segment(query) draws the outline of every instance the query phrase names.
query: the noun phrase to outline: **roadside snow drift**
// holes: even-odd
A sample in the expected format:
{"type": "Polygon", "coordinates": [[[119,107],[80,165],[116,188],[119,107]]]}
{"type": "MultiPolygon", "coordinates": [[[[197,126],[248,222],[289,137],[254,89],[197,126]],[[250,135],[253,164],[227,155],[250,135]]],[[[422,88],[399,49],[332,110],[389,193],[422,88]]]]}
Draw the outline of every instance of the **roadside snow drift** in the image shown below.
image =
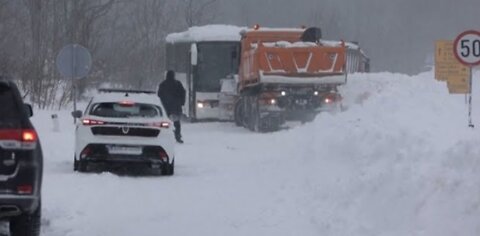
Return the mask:
{"type": "MultiPolygon", "coordinates": [[[[34,120],[41,137],[45,156],[45,171],[43,195],[43,235],[57,236],[112,235],[120,236],[141,235],[312,235],[382,235],[480,235],[480,136],[478,130],[467,128],[467,113],[464,97],[460,95],[448,95],[446,85],[435,81],[431,72],[412,77],[396,74],[382,73],[378,74],[359,74],[350,76],[348,84],[342,89],[346,110],[335,114],[321,113],[314,122],[279,132],[262,134],[253,133],[228,123],[201,123],[184,125],[185,144],[177,146],[176,173],[173,177],[121,177],[111,174],[79,174],[72,171],[74,127],[67,111],[59,112],[61,132],[52,132],[51,112],[38,111],[34,120]]],[[[475,99],[473,116],[477,121],[480,116],[480,97],[475,99]]],[[[480,90],[480,86],[475,86],[474,93],[480,90]]]]}

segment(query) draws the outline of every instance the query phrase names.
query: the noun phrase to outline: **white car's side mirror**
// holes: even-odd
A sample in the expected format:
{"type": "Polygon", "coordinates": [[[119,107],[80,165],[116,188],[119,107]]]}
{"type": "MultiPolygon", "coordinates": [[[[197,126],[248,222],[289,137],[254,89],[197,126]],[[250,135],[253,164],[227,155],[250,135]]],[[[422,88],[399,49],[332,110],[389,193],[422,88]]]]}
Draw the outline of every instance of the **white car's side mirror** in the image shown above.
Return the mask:
{"type": "Polygon", "coordinates": [[[81,118],[83,116],[83,112],[79,110],[75,110],[77,111],[74,111],[70,114],[75,118],[81,118]]]}

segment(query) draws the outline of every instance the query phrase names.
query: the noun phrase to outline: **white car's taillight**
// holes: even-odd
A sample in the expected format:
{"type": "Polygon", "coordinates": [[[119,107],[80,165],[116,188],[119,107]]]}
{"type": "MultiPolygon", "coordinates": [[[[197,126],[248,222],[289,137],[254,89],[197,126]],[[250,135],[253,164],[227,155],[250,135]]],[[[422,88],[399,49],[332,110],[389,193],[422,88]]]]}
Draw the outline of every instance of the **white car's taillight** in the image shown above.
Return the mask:
{"type": "Polygon", "coordinates": [[[106,124],[104,123],[106,122],[97,120],[89,119],[82,119],[82,124],[85,126],[100,125],[106,124]]]}
{"type": "Polygon", "coordinates": [[[160,157],[163,162],[168,162],[169,160],[168,154],[163,150],[161,150],[159,154],[160,157]]]}
{"type": "Polygon", "coordinates": [[[170,127],[170,123],[168,122],[156,122],[149,124],[151,126],[161,128],[168,128],[170,127]]]}

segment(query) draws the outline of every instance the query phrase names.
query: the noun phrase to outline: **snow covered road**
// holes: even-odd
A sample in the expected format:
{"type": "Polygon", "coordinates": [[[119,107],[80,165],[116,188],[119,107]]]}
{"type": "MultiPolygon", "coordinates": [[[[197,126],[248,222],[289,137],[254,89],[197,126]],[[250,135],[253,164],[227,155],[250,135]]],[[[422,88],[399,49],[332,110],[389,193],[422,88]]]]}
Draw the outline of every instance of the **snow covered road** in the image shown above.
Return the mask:
{"type": "Polygon", "coordinates": [[[160,232],[167,232],[171,235],[190,235],[194,233],[201,235],[243,235],[255,232],[265,234],[282,233],[295,234],[296,229],[308,227],[308,220],[299,218],[303,209],[298,209],[297,202],[302,201],[296,193],[299,189],[289,181],[291,175],[282,163],[275,161],[282,154],[279,150],[271,153],[251,151],[265,149],[264,144],[275,148],[274,142],[270,144],[268,135],[256,135],[227,123],[210,123],[206,124],[185,125],[187,144],[178,147],[176,176],[170,177],[120,177],[110,174],[80,174],[72,172],[71,151],[72,145],[66,142],[72,140],[71,135],[61,135],[43,139],[47,160],[49,156],[57,158],[46,162],[46,172],[44,182],[44,214],[46,219],[44,233],[50,235],[156,235],[160,232]],[[252,143],[244,141],[252,138],[259,142],[252,143]],[[211,131],[220,128],[219,132],[211,131]],[[55,148],[49,150],[50,145],[55,148]]]}
{"type": "MultiPolygon", "coordinates": [[[[61,122],[61,132],[52,132],[50,112],[38,111],[34,119],[44,148],[45,164],[43,196],[43,235],[56,236],[113,235],[117,236],[142,235],[313,235],[480,235],[480,133],[467,128],[466,114],[462,96],[448,96],[445,85],[435,82],[430,73],[412,77],[387,73],[352,76],[343,92],[348,110],[337,114],[321,114],[313,123],[274,133],[256,134],[228,123],[210,123],[188,124],[184,126],[185,144],[177,146],[176,173],[171,177],[128,177],[109,174],[81,174],[72,172],[73,146],[73,124],[68,112],[58,112],[61,122]]],[[[480,117],[480,109],[475,109],[474,119],[480,117]]]]}

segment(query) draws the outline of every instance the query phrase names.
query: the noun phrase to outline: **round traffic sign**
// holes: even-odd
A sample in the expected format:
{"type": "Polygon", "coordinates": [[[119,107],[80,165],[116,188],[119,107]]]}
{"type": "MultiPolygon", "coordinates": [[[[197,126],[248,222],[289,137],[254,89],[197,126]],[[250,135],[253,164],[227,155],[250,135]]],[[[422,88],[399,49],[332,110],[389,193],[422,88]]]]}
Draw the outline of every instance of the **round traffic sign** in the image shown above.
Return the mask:
{"type": "Polygon", "coordinates": [[[480,31],[470,30],[462,33],[455,39],[454,44],[454,54],[458,61],[463,64],[467,66],[475,66],[480,64],[480,31]]]}
{"type": "Polygon", "coordinates": [[[61,50],[57,56],[56,60],[56,64],[58,71],[59,69],[60,74],[68,78],[79,79],[83,78],[88,75],[90,71],[92,63],[92,58],[90,52],[84,47],[80,45],[76,44],[71,44],[66,46],[61,50]]]}

